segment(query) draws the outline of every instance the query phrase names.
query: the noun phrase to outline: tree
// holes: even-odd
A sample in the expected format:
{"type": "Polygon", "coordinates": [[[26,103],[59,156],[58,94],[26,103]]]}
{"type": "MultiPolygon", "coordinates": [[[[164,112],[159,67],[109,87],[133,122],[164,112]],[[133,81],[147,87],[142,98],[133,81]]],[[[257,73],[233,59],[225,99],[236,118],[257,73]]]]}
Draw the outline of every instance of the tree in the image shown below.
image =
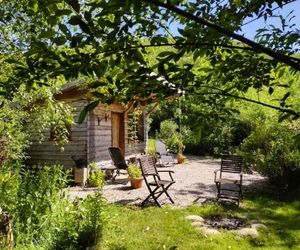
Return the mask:
{"type": "MultiPolygon", "coordinates": [[[[28,86],[47,84],[52,79],[63,76],[67,79],[87,77],[96,100],[109,103],[116,99],[123,101],[133,100],[146,101],[154,92],[157,99],[164,99],[164,97],[174,93],[174,89],[179,89],[196,94],[200,97],[209,95],[214,100],[220,96],[246,99],[241,95],[251,87],[259,89],[263,86],[269,87],[271,95],[273,89],[282,84],[273,80],[271,76],[274,69],[285,65],[295,74],[299,74],[300,64],[296,55],[299,35],[299,31],[294,28],[291,20],[280,16],[283,26],[259,31],[259,43],[237,34],[246,18],[268,18],[273,15],[273,8],[281,8],[292,0],[240,0],[187,1],[171,0],[167,1],[151,0],[113,0],[105,1],[87,0],[83,1],[69,0],[42,1],[38,0],[24,0],[14,5],[3,3],[0,19],[0,27],[4,34],[1,40],[0,51],[7,54],[8,50],[14,53],[21,53],[23,61],[6,60],[16,69],[14,76],[1,83],[2,94],[8,95],[7,86],[17,86],[24,81],[28,86]],[[150,65],[146,58],[150,47],[173,47],[158,54],[155,65],[150,65]],[[202,67],[196,63],[185,63],[183,58],[189,54],[195,62],[205,58],[210,62],[202,67]],[[178,34],[172,34],[169,26],[178,25],[178,34]],[[17,45],[9,48],[7,42],[17,38],[17,45]],[[195,71],[202,71],[204,74],[196,74],[195,71]]],[[[286,101],[289,95],[289,90],[280,100],[280,106],[267,105],[282,111],[285,116],[299,117],[299,111],[287,106],[286,101]]]]}

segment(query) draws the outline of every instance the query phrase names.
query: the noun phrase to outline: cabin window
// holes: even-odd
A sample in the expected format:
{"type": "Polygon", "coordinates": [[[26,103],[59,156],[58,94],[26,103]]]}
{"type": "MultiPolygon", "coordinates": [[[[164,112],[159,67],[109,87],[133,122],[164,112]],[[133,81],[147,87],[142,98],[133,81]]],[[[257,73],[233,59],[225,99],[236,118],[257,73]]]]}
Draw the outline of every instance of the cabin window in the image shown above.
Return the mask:
{"type": "Polygon", "coordinates": [[[69,141],[73,140],[72,139],[72,134],[71,125],[67,125],[66,123],[65,127],[59,127],[61,126],[55,127],[51,127],[50,132],[50,136],[49,140],[51,141],[55,141],[60,135],[59,134],[61,130],[62,132],[62,129],[66,129],[67,135],[68,142],[69,141]]]}
{"type": "Polygon", "coordinates": [[[131,144],[135,144],[141,142],[143,142],[145,138],[144,137],[144,116],[142,111],[141,110],[137,110],[128,114],[128,143],[131,144]]]}

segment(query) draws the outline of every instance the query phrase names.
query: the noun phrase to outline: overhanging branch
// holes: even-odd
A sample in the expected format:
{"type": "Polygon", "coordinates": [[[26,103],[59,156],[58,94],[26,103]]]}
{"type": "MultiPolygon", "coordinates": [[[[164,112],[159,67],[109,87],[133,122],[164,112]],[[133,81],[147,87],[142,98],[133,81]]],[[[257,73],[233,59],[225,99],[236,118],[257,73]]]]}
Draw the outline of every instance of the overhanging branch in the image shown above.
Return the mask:
{"type": "Polygon", "coordinates": [[[111,53],[115,53],[128,50],[138,49],[142,48],[159,47],[183,47],[187,46],[196,47],[220,47],[225,48],[242,50],[255,51],[253,48],[249,47],[232,45],[217,43],[169,43],[165,44],[149,44],[133,46],[124,47],[115,49],[111,49],[100,51],[101,54],[109,52],[111,53]]]}
{"type": "Polygon", "coordinates": [[[158,0],[142,0],[142,1],[153,4],[153,5],[164,8],[190,20],[192,20],[199,24],[201,24],[213,29],[222,34],[230,37],[247,45],[251,47],[256,51],[267,55],[285,64],[290,66],[296,70],[300,71],[300,64],[290,57],[272,50],[243,36],[236,33],[220,26],[210,21],[187,12],[172,5],[167,2],[162,2],[158,0]]]}
{"type": "Polygon", "coordinates": [[[221,89],[215,87],[207,86],[200,86],[205,88],[217,90],[219,92],[208,92],[200,93],[198,94],[205,95],[218,95],[230,97],[241,100],[253,103],[266,107],[274,109],[284,113],[287,113],[292,115],[296,118],[298,118],[300,117],[300,113],[297,112],[291,109],[288,109],[276,106],[262,102],[251,99],[244,97],[232,94],[229,93],[221,89]]]}

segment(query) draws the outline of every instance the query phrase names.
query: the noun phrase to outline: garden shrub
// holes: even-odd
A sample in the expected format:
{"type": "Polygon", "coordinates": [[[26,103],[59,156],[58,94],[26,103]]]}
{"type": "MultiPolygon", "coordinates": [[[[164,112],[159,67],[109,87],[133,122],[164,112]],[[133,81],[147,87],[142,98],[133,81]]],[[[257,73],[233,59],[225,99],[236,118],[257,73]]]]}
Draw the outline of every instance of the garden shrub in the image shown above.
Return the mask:
{"type": "Polygon", "coordinates": [[[105,184],[105,174],[101,171],[103,170],[99,169],[96,162],[93,162],[89,164],[90,172],[89,171],[88,183],[91,187],[95,187],[102,188],[105,184]]]}
{"type": "Polygon", "coordinates": [[[256,170],[262,175],[268,178],[270,182],[279,187],[288,189],[300,186],[300,153],[299,148],[293,139],[295,135],[299,134],[299,130],[285,124],[280,124],[270,122],[270,124],[261,124],[255,128],[251,134],[247,137],[241,145],[240,154],[243,156],[245,168],[256,170]]]}
{"type": "Polygon", "coordinates": [[[93,197],[89,197],[85,200],[70,201],[64,190],[68,181],[68,175],[61,166],[48,166],[29,168],[19,168],[15,165],[12,166],[5,166],[0,169],[0,207],[11,214],[12,214],[14,219],[13,224],[15,243],[15,249],[51,249],[55,250],[60,249],[85,249],[100,242],[103,223],[103,208],[104,204],[100,193],[93,197]]]}
{"type": "Polygon", "coordinates": [[[182,136],[177,133],[174,133],[166,142],[168,147],[170,150],[172,152],[176,154],[183,154],[184,148],[185,148],[183,143],[182,136]]]}
{"type": "Polygon", "coordinates": [[[174,121],[170,120],[165,120],[160,123],[160,129],[159,138],[166,142],[176,133],[178,129],[178,125],[174,121]]]}

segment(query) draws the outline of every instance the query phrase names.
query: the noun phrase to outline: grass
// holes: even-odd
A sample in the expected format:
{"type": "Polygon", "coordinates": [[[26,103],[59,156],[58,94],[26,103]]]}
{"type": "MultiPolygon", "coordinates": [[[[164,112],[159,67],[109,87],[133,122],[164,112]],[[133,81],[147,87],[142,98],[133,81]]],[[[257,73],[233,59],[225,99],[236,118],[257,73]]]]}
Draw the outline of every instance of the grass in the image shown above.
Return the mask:
{"type": "Polygon", "coordinates": [[[109,249],[113,250],[130,249],[200,249],[286,249],[300,249],[300,201],[283,202],[264,194],[257,195],[257,192],[248,193],[240,208],[233,206],[227,206],[216,204],[208,204],[201,206],[193,205],[187,208],[179,209],[168,207],[161,208],[153,207],[144,208],[123,206],[119,205],[109,205],[109,218],[106,227],[104,231],[102,244],[98,249],[109,249]],[[186,216],[193,214],[204,216],[216,214],[246,216],[249,220],[254,219],[264,223],[268,228],[264,230],[260,230],[260,238],[254,239],[236,236],[232,232],[224,230],[219,235],[213,236],[206,236],[192,227],[190,222],[185,219],[186,216]]]}

